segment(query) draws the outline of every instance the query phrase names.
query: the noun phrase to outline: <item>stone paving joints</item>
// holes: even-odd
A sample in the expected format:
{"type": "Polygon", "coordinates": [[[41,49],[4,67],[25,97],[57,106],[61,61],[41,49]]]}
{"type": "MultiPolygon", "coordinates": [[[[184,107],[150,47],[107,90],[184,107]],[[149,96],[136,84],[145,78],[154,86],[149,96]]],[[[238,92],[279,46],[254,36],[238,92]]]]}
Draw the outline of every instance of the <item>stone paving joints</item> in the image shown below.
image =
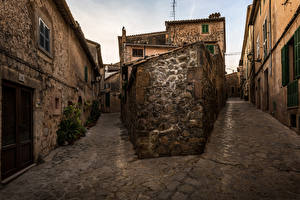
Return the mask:
{"type": "Polygon", "coordinates": [[[175,199],[247,199],[300,199],[300,136],[281,124],[269,115],[256,109],[251,104],[235,99],[231,99],[219,115],[218,119],[212,132],[204,154],[192,156],[166,157],[140,160],[136,156],[125,129],[120,123],[119,114],[103,114],[95,127],[91,128],[86,137],[81,139],[72,146],[61,147],[54,150],[45,158],[45,162],[33,168],[12,182],[0,189],[0,200],[21,200],[82,199],[175,199]]]}

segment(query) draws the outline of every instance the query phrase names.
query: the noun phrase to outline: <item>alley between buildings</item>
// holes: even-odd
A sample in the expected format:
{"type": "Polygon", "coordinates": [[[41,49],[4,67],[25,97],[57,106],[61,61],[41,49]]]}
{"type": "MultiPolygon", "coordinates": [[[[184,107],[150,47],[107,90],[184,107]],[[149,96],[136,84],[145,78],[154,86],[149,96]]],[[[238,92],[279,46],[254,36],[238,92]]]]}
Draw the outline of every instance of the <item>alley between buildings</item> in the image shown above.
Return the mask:
{"type": "Polygon", "coordinates": [[[25,200],[43,199],[47,200],[56,199],[178,199],[272,199],[300,199],[300,137],[268,114],[262,112],[249,103],[235,99],[230,99],[216,121],[214,130],[211,135],[204,154],[192,156],[166,157],[138,160],[127,135],[126,129],[121,125],[119,114],[102,114],[96,126],[90,129],[86,137],[71,146],[60,147],[51,152],[44,162],[0,189],[0,200],[20,199],[25,200]]]}

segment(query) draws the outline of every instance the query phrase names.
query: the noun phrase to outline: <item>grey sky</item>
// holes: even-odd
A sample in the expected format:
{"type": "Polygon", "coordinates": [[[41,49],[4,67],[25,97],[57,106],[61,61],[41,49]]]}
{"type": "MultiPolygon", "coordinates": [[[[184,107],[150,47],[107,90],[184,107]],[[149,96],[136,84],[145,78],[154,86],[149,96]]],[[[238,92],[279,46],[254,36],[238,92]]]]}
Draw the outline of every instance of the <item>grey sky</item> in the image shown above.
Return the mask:
{"type": "MultiPolygon", "coordinates": [[[[119,61],[117,36],[121,34],[122,27],[125,26],[128,34],[135,34],[149,32],[161,31],[165,30],[164,21],[171,20],[170,14],[171,8],[170,0],[83,0],[67,0],[67,1],[75,19],[79,22],[86,37],[101,44],[102,54],[104,63],[114,63],[119,61]]],[[[220,12],[222,16],[226,16],[226,31],[227,53],[237,52],[241,52],[243,38],[247,4],[251,4],[253,0],[177,0],[176,20],[184,19],[207,18],[211,13],[220,12]]],[[[226,56],[226,62],[227,70],[229,73],[238,66],[240,55],[235,56],[226,56]]]]}

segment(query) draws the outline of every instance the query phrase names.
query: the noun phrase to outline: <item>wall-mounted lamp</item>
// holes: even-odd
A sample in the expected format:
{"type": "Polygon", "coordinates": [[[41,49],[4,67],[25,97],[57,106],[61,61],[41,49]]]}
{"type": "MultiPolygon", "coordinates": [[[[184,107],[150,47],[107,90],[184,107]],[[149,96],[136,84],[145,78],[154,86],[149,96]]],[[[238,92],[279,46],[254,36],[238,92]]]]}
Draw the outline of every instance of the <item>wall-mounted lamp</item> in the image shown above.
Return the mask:
{"type": "Polygon", "coordinates": [[[253,52],[249,52],[251,53],[247,54],[247,59],[251,62],[260,62],[263,61],[259,58],[255,60],[254,58],[253,60],[253,52]]]}

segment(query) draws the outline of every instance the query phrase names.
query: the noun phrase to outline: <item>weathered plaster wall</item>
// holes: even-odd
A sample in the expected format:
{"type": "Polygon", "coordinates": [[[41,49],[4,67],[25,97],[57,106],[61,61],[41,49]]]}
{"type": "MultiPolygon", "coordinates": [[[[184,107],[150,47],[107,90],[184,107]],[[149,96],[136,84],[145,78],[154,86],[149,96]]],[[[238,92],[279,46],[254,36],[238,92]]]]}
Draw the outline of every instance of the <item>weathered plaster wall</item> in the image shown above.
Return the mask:
{"type": "Polygon", "coordinates": [[[209,133],[212,128],[218,112],[217,90],[213,80],[217,74],[212,74],[215,68],[224,69],[224,65],[223,60],[210,54],[202,43],[197,43],[182,48],[156,57],[136,65],[132,66],[132,71],[128,86],[127,92],[122,103],[122,118],[129,130],[131,140],[135,146],[137,154],[141,158],[176,155],[197,154],[203,151],[209,133]]]}
{"type": "Polygon", "coordinates": [[[142,49],[144,52],[144,56],[149,56],[156,55],[160,54],[165,53],[175,48],[165,47],[158,47],[140,46],[136,46],[126,45],[125,49],[124,54],[125,63],[132,62],[141,59],[145,58],[143,57],[133,57],[132,54],[132,49],[142,49]]]}
{"type": "MultiPolygon", "coordinates": [[[[47,155],[52,148],[56,145],[56,132],[59,121],[60,121],[63,108],[71,102],[76,104],[80,95],[82,98],[83,102],[94,98],[91,81],[95,78],[95,73],[87,56],[74,33],[73,29],[67,24],[59,12],[55,4],[51,0],[43,1],[11,0],[1,2],[0,7],[0,73],[0,91],[2,91],[2,81],[5,80],[11,81],[34,89],[33,126],[34,156],[35,160],[40,156],[47,155]],[[50,53],[46,53],[39,48],[38,41],[38,20],[40,16],[50,28],[51,48],[50,53]],[[87,82],[84,81],[84,66],[88,67],[89,78],[87,82]],[[55,98],[59,98],[60,107],[58,111],[54,109],[55,103],[55,98]],[[19,74],[24,75],[24,81],[19,80],[19,74]]],[[[88,109],[82,118],[84,121],[88,114],[88,109]]],[[[0,112],[2,108],[1,100],[0,102],[0,112]]],[[[0,92],[0,100],[1,98],[2,92],[0,92]]],[[[0,134],[2,130],[0,127],[0,134]]]]}

